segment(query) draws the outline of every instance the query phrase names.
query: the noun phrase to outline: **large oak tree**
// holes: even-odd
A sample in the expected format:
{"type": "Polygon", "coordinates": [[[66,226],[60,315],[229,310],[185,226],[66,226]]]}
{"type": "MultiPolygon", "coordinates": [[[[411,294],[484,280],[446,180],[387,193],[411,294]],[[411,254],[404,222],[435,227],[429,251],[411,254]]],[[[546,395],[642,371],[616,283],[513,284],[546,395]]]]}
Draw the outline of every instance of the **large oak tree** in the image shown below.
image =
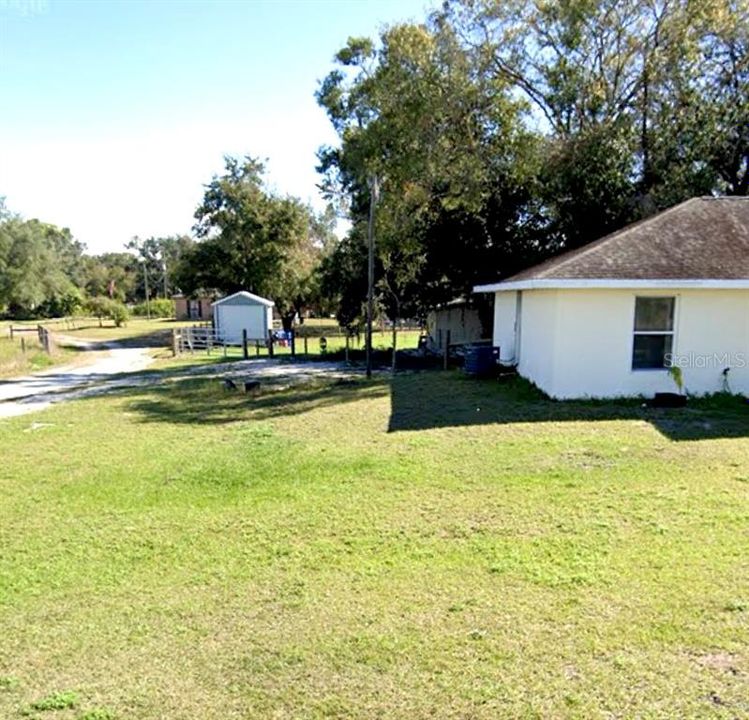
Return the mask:
{"type": "Polygon", "coordinates": [[[314,232],[316,218],[310,209],[296,198],[278,195],[270,191],[264,183],[264,165],[258,160],[249,156],[243,159],[226,157],[224,174],[213,178],[206,188],[203,200],[197,209],[195,231],[201,240],[183,259],[178,281],[182,290],[189,292],[199,289],[216,289],[226,293],[246,290],[274,300],[286,328],[290,327],[293,318],[309,300],[313,284],[312,278],[323,243],[314,232]]]}

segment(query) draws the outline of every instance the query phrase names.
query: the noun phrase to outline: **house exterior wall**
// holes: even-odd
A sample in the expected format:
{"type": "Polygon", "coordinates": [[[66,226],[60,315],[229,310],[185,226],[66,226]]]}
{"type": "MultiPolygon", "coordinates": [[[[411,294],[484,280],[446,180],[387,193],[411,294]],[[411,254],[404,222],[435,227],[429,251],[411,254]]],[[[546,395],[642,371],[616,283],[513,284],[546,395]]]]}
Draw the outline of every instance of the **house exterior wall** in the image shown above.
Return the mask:
{"type": "Polygon", "coordinates": [[[511,365],[517,363],[516,350],[516,324],[518,297],[517,291],[495,293],[493,337],[493,345],[500,347],[500,363],[511,365]]]}
{"type": "Polygon", "coordinates": [[[215,328],[220,339],[229,343],[238,344],[242,342],[243,335],[242,330],[247,329],[247,337],[252,340],[268,338],[268,331],[272,326],[272,308],[259,304],[230,304],[226,303],[214,306],[215,328]]]}
{"type": "Polygon", "coordinates": [[[175,312],[175,318],[178,320],[184,320],[188,318],[187,303],[187,299],[183,296],[175,296],[173,297],[175,312]]]}
{"type": "Polygon", "coordinates": [[[202,297],[198,299],[200,306],[200,311],[203,320],[211,321],[213,317],[213,313],[212,300],[206,297],[202,297]]]}
{"type": "Polygon", "coordinates": [[[196,298],[188,298],[184,296],[178,295],[173,297],[175,308],[175,320],[194,320],[209,321],[213,316],[212,298],[204,296],[196,298]],[[196,310],[193,316],[190,312],[191,304],[196,310]]]}
{"type": "Polygon", "coordinates": [[[516,360],[519,373],[532,381],[548,394],[552,395],[555,367],[553,360],[557,352],[557,332],[556,321],[558,297],[557,291],[539,291],[537,292],[523,292],[518,321],[520,329],[518,336],[519,344],[516,348],[516,360]]]}
{"type": "MultiPolygon", "coordinates": [[[[561,290],[524,290],[520,322],[520,346],[517,352],[518,371],[552,397],[563,398],[634,396],[676,391],[675,385],[667,370],[632,370],[632,361],[635,297],[640,296],[676,297],[673,350],[675,363],[681,367],[685,386],[689,393],[696,395],[718,392],[723,389],[723,368],[731,366],[727,381],[732,392],[749,394],[749,290],[690,289],[686,290],[565,289],[561,290]]],[[[495,305],[495,345],[509,336],[512,317],[510,300],[499,295],[515,296],[515,292],[498,292],[495,305]]]]}

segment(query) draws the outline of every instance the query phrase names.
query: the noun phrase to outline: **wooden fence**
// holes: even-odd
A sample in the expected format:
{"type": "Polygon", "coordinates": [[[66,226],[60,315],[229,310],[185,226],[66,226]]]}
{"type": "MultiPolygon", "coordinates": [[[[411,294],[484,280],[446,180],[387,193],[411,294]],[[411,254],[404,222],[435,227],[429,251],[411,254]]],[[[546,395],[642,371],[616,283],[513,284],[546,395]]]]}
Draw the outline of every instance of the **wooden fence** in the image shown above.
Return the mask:
{"type": "Polygon", "coordinates": [[[242,343],[232,342],[221,336],[213,327],[207,325],[187,327],[172,330],[172,354],[176,356],[187,352],[191,353],[202,350],[210,355],[213,351],[222,352],[226,356],[229,348],[241,346],[244,358],[249,358],[253,349],[256,356],[260,354],[260,350],[264,348],[268,350],[270,356],[273,356],[273,340],[271,332],[268,338],[248,338],[247,331],[243,329],[242,343]]]}
{"type": "MultiPolygon", "coordinates": [[[[13,340],[16,334],[31,333],[36,333],[40,344],[47,354],[52,354],[55,346],[53,336],[47,328],[41,325],[33,326],[17,326],[9,325],[9,331],[10,339],[13,340]]],[[[21,337],[22,351],[25,352],[25,338],[21,337]]]]}

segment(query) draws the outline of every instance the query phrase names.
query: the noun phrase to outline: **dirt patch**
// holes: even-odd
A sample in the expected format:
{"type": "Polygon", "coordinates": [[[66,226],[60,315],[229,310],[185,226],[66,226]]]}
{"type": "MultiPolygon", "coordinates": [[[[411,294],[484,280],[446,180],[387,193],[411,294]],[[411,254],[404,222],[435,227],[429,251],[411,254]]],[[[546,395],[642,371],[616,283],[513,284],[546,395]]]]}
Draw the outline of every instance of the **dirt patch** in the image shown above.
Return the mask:
{"type": "Polygon", "coordinates": [[[729,653],[720,651],[722,652],[709,653],[696,658],[697,662],[704,667],[714,669],[736,675],[740,672],[738,668],[739,661],[738,657],[729,653]]]}

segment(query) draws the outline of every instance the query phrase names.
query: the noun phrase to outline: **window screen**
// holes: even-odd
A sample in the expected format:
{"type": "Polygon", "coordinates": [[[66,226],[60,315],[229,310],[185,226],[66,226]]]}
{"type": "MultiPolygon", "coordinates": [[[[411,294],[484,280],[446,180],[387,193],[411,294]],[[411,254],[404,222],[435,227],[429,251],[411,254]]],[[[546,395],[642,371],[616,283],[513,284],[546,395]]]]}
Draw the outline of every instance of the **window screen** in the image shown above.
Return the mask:
{"type": "Polygon", "coordinates": [[[675,298],[671,297],[637,297],[635,307],[635,321],[632,365],[633,369],[656,369],[668,367],[668,359],[673,350],[673,338],[675,298]]]}

